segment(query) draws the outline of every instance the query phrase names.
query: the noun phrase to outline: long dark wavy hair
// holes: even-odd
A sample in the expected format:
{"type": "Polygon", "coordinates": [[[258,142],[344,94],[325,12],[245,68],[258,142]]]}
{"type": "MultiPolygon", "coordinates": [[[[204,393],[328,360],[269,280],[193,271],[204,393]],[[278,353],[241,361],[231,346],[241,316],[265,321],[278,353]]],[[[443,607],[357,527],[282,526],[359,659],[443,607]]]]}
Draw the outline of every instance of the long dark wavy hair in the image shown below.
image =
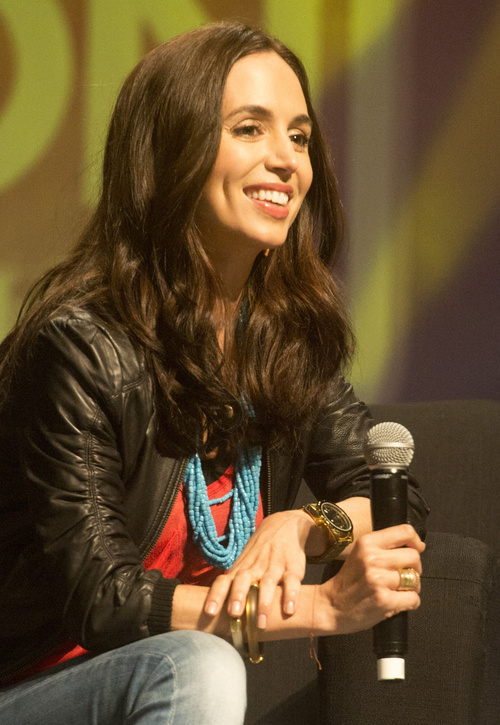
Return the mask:
{"type": "Polygon", "coordinates": [[[353,341],[339,289],[330,273],[342,238],[342,212],[329,155],[312,107],[306,73],[300,60],[278,40],[257,29],[225,21],[193,30],[156,47],[131,71],[120,92],[111,121],[105,149],[101,196],[88,226],[67,259],[45,274],[29,293],[16,326],[1,346],[0,393],[5,400],[19,357],[27,350],[46,320],[76,306],[91,309],[126,330],[135,346],[145,354],[155,386],[160,450],[175,454],[189,454],[196,448],[207,451],[223,444],[233,447],[244,434],[278,446],[293,445],[299,431],[310,424],[325,395],[325,389],[350,357],[353,341]],[[312,184],[284,245],[266,257],[261,253],[254,262],[235,324],[231,356],[220,350],[213,312],[220,284],[201,243],[194,219],[201,192],[216,160],[222,128],[221,111],[223,92],[229,71],[238,59],[257,52],[274,52],[284,59],[299,79],[312,121],[310,155],[314,175],[312,184]],[[249,416],[247,403],[251,404],[255,415],[249,416]]]}

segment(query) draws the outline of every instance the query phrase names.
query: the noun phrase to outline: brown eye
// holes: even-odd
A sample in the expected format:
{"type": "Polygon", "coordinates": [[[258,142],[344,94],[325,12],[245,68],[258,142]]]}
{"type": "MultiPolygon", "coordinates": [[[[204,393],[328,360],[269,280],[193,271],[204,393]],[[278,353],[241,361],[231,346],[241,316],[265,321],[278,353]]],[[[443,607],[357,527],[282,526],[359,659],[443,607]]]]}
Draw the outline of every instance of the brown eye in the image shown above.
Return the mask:
{"type": "Polygon", "coordinates": [[[233,133],[238,136],[248,136],[250,137],[258,135],[259,131],[259,127],[255,124],[245,124],[234,129],[233,133]]]}
{"type": "Polygon", "coordinates": [[[302,133],[295,133],[290,136],[290,137],[293,143],[297,146],[301,148],[306,148],[309,144],[309,137],[302,133]]]}

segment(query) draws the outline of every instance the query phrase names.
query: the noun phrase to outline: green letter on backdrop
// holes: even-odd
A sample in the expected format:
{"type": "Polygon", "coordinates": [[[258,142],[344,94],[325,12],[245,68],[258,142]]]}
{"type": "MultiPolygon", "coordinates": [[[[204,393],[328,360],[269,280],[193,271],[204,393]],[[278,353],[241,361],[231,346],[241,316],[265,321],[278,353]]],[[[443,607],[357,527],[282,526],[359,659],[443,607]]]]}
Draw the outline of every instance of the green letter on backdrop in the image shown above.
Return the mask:
{"type": "Polygon", "coordinates": [[[87,79],[88,95],[85,148],[87,176],[85,193],[87,200],[92,200],[96,193],[105,135],[114,101],[121,83],[143,54],[141,35],[145,29],[152,31],[160,43],[178,34],[209,21],[204,11],[195,0],[127,0],[117,4],[116,0],[89,0],[89,50],[87,79]]]}
{"type": "Polygon", "coordinates": [[[0,14],[11,39],[14,56],[15,75],[12,88],[0,118],[0,192],[13,183],[38,160],[56,135],[65,114],[70,97],[73,73],[73,62],[72,49],[64,16],[56,0],[38,0],[34,3],[27,0],[0,0],[0,14]]]}

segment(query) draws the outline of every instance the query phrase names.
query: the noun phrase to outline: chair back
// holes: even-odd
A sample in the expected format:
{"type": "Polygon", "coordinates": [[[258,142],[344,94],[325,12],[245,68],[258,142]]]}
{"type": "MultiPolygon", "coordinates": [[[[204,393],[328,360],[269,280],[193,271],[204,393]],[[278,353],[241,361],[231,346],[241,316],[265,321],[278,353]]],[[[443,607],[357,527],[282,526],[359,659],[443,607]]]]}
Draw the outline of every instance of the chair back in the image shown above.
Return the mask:
{"type": "Polygon", "coordinates": [[[405,426],[413,436],[415,444],[415,456],[410,470],[419,482],[431,509],[427,530],[453,533],[478,539],[490,545],[500,554],[500,402],[481,400],[454,400],[388,404],[377,404],[370,406],[376,422],[395,421],[405,426]]]}
{"type": "Polygon", "coordinates": [[[321,638],[319,649],[323,669],[320,675],[324,723],[330,725],[492,725],[500,724],[500,564],[500,402],[470,400],[371,405],[375,422],[390,421],[401,423],[411,432],[415,442],[415,455],[411,468],[431,508],[428,524],[427,547],[423,555],[422,606],[409,617],[409,650],[406,659],[407,676],[403,682],[377,682],[370,630],[351,635],[321,638]]]}

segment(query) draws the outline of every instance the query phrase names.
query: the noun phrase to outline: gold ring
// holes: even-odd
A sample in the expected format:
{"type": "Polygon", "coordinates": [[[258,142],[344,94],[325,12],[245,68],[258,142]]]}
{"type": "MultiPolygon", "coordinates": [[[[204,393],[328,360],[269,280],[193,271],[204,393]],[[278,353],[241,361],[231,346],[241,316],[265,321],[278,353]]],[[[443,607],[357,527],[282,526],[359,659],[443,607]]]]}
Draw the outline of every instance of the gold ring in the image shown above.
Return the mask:
{"type": "Polygon", "coordinates": [[[412,591],[417,589],[420,581],[420,576],[418,572],[413,568],[405,568],[400,571],[400,584],[397,591],[412,591]]]}

